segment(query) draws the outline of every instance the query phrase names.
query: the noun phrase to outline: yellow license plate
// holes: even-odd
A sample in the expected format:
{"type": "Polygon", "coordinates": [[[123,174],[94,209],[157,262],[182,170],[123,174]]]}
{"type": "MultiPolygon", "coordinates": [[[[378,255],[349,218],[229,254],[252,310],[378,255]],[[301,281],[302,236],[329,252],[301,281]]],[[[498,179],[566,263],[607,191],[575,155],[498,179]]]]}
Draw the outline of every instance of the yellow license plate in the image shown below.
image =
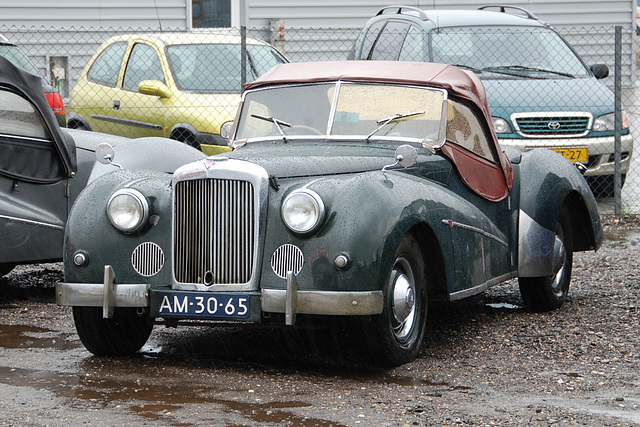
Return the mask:
{"type": "Polygon", "coordinates": [[[586,147],[579,148],[552,148],[550,149],[562,155],[569,160],[573,162],[586,162],[588,159],[588,153],[586,147]]]}

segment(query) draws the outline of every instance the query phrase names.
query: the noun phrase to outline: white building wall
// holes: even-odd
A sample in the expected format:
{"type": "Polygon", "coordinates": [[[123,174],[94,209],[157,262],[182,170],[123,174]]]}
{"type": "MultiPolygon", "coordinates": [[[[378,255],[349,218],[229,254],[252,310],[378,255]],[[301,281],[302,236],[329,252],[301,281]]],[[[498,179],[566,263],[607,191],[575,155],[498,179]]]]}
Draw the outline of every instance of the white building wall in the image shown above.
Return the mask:
{"type": "Polygon", "coordinates": [[[247,27],[255,27],[267,25],[269,19],[285,19],[288,28],[361,28],[366,21],[383,7],[392,4],[399,4],[417,7],[425,10],[434,9],[474,9],[487,4],[506,4],[526,8],[544,21],[554,26],[635,26],[635,0],[520,0],[498,1],[476,0],[405,0],[401,1],[383,0],[246,0],[248,13],[247,27]]]}
{"type": "Polygon", "coordinates": [[[143,28],[148,29],[171,28],[187,28],[188,16],[187,1],[190,5],[191,0],[35,0],[1,0],[0,5],[0,25],[7,26],[66,29],[68,28],[99,29],[107,28],[112,29],[143,28]]]}

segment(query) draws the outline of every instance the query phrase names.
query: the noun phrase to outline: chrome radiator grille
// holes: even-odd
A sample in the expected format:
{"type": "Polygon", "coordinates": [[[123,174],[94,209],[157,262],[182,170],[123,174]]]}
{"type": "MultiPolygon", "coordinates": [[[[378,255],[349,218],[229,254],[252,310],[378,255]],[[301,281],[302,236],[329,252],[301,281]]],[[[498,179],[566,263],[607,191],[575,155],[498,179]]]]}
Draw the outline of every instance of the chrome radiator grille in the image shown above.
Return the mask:
{"type": "Polygon", "coordinates": [[[255,230],[254,189],[250,182],[238,180],[210,179],[180,181],[176,183],[174,202],[174,272],[176,281],[183,283],[226,284],[239,284],[246,283],[250,280],[254,262],[253,256],[256,242],[255,230]]]}
{"type": "Polygon", "coordinates": [[[538,136],[574,136],[587,133],[590,119],[584,116],[546,116],[544,117],[518,117],[516,121],[521,133],[525,135],[538,136]]]}

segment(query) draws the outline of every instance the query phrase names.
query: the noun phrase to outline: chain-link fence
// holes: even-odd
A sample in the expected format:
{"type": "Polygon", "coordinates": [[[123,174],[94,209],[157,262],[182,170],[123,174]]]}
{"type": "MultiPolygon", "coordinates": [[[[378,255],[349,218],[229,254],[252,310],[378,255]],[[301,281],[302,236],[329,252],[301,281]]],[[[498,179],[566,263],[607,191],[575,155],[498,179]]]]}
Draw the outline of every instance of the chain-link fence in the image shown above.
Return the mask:
{"type": "MultiPolygon", "coordinates": [[[[588,76],[582,65],[573,61],[571,52],[555,48],[550,41],[530,30],[499,34],[494,31],[443,32],[423,46],[424,35],[419,33],[412,43],[408,34],[388,34],[373,41],[359,40],[359,29],[287,29],[284,37],[272,34],[268,28],[173,31],[86,29],[9,28],[0,26],[0,33],[19,46],[45,78],[61,93],[67,105],[68,126],[134,137],[156,135],[167,136],[197,145],[201,143],[223,143],[219,135],[222,125],[234,117],[242,84],[255,78],[286,58],[291,62],[341,60],[351,57],[400,60],[423,59],[455,64],[477,72],[485,83],[492,115],[504,119],[494,122],[502,143],[526,150],[541,146],[554,149],[586,166],[586,177],[600,204],[601,213],[640,213],[640,167],[634,146],[640,139],[640,94],[636,82],[636,32],[630,28],[570,28],[559,31],[587,64],[607,64],[608,76],[597,80],[588,76]],[[521,38],[519,51],[507,48],[521,38]],[[83,70],[89,61],[93,61],[89,70],[83,70]]],[[[605,75],[603,67],[591,67],[595,74],[605,75]]]]}

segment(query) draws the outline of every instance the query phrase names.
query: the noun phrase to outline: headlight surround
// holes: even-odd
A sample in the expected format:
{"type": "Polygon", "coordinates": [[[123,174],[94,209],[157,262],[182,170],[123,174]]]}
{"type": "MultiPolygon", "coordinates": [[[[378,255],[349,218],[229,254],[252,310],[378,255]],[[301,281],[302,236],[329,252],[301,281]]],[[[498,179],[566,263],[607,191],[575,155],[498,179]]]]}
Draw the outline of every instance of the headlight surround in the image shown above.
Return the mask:
{"type": "Polygon", "coordinates": [[[281,215],[286,226],[295,233],[304,234],[309,233],[317,229],[324,217],[325,207],[323,200],[316,192],[308,189],[300,189],[294,191],[287,196],[284,200],[281,207],[281,215]]]}
{"type": "Polygon", "coordinates": [[[493,116],[492,118],[493,124],[496,134],[506,134],[513,133],[513,131],[508,121],[500,117],[497,117],[493,116]]]}
{"type": "Polygon", "coordinates": [[[117,191],[111,196],[107,204],[107,215],[112,225],[121,232],[130,233],[140,229],[147,220],[149,215],[149,209],[148,202],[142,193],[134,189],[129,188],[125,188],[117,191]]]}
{"type": "MultiPolygon", "coordinates": [[[[592,130],[598,132],[611,131],[615,131],[615,113],[608,113],[610,114],[601,115],[595,119],[592,126],[592,130]]],[[[622,111],[622,129],[628,129],[629,125],[628,117],[625,111],[622,111]]]]}

